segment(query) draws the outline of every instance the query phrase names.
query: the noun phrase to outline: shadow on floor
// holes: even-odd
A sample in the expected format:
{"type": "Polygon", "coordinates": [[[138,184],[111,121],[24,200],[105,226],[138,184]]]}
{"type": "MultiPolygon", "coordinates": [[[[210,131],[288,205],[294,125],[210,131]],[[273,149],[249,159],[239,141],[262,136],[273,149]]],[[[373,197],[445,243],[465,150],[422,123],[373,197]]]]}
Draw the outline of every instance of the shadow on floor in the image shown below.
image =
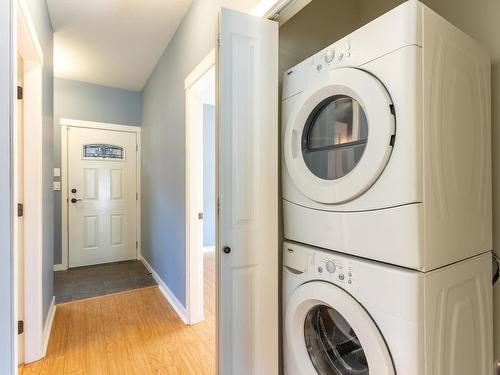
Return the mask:
{"type": "Polygon", "coordinates": [[[128,261],[81,267],[69,269],[66,271],[60,271],[54,272],[54,291],[56,304],[93,297],[151,286],[158,285],[145,267],[142,262],[134,260],[128,261]]]}

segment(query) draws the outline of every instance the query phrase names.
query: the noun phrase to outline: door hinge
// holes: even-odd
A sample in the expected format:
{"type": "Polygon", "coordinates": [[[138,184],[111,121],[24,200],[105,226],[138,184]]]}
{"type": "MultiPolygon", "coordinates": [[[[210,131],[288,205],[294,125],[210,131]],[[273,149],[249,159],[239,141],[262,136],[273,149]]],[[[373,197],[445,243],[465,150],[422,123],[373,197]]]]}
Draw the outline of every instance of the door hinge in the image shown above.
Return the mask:
{"type": "Polygon", "coordinates": [[[22,203],[18,203],[17,206],[17,215],[18,217],[22,217],[24,214],[24,207],[22,203]]]}
{"type": "Polygon", "coordinates": [[[136,151],[138,151],[139,147],[137,143],[136,146],[136,151]]]}
{"type": "Polygon", "coordinates": [[[217,46],[220,47],[220,32],[217,36],[217,46]]]}
{"type": "Polygon", "coordinates": [[[20,320],[19,322],[18,320],[18,335],[22,334],[24,331],[24,321],[20,320]]]}
{"type": "Polygon", "coordinates": [[[17,98],[18,100],[22,100],[23,98],[23,87],[21,86],[17,86],[17,98]]]}
{"type": "Polygon", "coordinates": [[[138,192],[136,192],[136,200],[138,200],[138,192]]]}
{"type": "Polygon", "coordinates": [[[138,241],[136,241],[136,251],[138,248],[138,241]]]}
{"type": "Polygon", "coordinates": [[[217,200],[217,214],[219,214],[220,210],[220,203],[218,198],[217,200]]]}

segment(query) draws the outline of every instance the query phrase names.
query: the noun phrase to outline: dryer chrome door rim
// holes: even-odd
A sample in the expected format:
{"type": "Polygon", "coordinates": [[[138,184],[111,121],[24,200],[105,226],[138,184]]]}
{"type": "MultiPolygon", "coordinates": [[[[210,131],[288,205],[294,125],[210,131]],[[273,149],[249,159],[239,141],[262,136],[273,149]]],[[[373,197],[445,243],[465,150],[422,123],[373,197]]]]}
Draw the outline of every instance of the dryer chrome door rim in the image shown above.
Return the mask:
{"type": "Polygon", "coordinates": [[[379,177],[386,165],[392,151],[391,138],[395,133],[395,117],[391,111],[392,101],[386,89],[378,79],[370,74],[361,70],[352,68],[339,68],[328,72],[328,79],[323,86],[302,94],[302,102],[298,103],[287,124],[284,137],[284,154],[287,170],[292,180],[303,194],[315,201],[327,204],[340,204],[356,198],[368,190],[379,177]],[[334,179],[321,178],[314,174],[305,162],[303,153],[304,141],[304,132],[308,130],[310,118],[314,112],[318,110],[318,105],[331,97],[349,98],[360,105],[368,125],[368,134],[362,155],[351,170],[344,175],[334,179]]]}
{"type": "MultiPolygon", "coordinates": [[[[394,366],[387,346],[380,332],[370,316],[356,300],[342,289],[330,283],[322,281],[312,281],[302,285],[295,290],[288,301],[285,320],[285,340],[286,360],[285,364],[287,375],[307,375],[331,373],[336,372],[321,372],[321,357],[326,358],[325,353],[319,350],[311,356],[309,352],[313,349],[309,342],[309,351],[306,342],[307,322],[308,314],[319,306],[323,306],[333,309],[339,318],[340,325],[348,328],[355,341],[351,346],[358,344],[362,352],[358,353],[359,357],[364,356],[370,374],[385,375],[395,375],[394,366]]],[[[353,374],[367,374],[362,365],[350,372],[339,370],[338,374],[344,375],[353,374]]],[[[346,367],[353,364],[353,360],[344,347],[338,351],[346,355],[346,367]]],[[[339,367],[344,366],[342,359],[339,367]]],[[[338,329],[345,332],[345,328],[338,329]]]]}

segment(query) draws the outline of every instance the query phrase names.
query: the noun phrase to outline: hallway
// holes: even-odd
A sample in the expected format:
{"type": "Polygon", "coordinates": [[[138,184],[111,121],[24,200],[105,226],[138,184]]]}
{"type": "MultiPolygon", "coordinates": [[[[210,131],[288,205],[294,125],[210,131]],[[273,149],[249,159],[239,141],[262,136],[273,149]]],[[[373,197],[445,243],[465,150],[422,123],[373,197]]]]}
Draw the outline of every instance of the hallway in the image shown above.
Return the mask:
{"type": "Polygon", "coordinates": [[[134,374],[215,374],[215,264],[214,253],[204,253],[204,269],[205,321],[193,326],[185,325],[165,299],[158,287],[152,287],[58,305],[46,358],[24,367],[21,374],[115,374],[119,375],[134,374]]]}

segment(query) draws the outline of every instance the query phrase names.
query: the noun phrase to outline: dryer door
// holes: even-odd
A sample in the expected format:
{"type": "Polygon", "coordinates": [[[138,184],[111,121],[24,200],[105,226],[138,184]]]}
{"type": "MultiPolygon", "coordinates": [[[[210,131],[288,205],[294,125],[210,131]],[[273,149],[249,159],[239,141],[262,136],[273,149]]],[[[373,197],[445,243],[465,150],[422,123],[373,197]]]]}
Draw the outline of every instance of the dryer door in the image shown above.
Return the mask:
{"type": "Polygon", "coordinates": [[[322,87],[302,94],[303,101],[298,104],[286,126],[284,141],[284,153],[287,169],[293,181],[304,195],[315,201],[328,204],[337,204],[349,201],[364,193],[379,177],[386,165],[392,151],[393,135],[395,135],[395,119],[391,99],[382,83],[372,75],[359,69],[349,68],[339,68],[329,72],[327,81],[322,87]]]}
{"type": "Polygon", "coordinates": [[[388,348],[379,330],[369,315],[358,302],[347,293],[335,285],[321,281],[315,281],[304,284],[295,290],[288,302],[285,320],[285,368],[288,375],[307,375],[311,374],[328,375],[394,375],[395,371],[388,348]]]}

